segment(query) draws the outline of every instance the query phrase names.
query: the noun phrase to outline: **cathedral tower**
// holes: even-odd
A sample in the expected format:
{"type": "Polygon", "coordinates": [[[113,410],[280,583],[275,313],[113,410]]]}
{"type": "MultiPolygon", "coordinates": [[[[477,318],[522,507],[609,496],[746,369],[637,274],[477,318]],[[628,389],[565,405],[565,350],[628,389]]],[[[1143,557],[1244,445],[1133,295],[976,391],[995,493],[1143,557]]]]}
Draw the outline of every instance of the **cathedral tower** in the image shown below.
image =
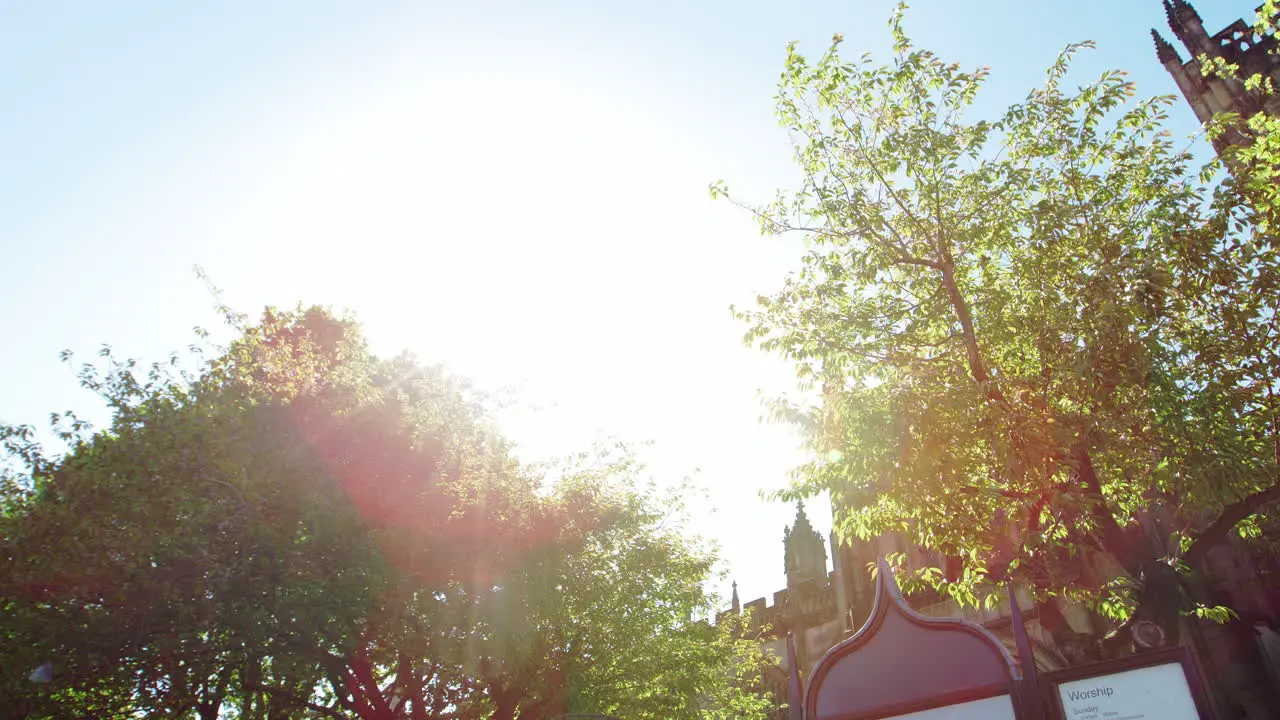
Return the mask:
{"type": "MultiPolygon", "coordinates": [[[[1274,35],[1261,36],[1255,33],[1252,23],[1239,19],[1214,35],[1208,33],[1199,14],[1188,0],[1163,0],[1166,17],[1172,33],[1188,53],[1189,59],[1184,63],[1178,50],[1157,31],[1152,29],[1158,59],[1174,79],[1181,93],[1203,124],[1219,112],[1235,112],[1246,118],[1262,110],[1274,114],[1280,111],[1280,101],[1273,101],[1266,107],[1261,106],[1256,97],[1247,92],[1240,80],[1203,75],[1200,57],[1220,58],[1239,67],[1239,77],[1246,78],[1259,73],[1280,82],[1280,58],[1270,52],[1278,46],[1274,35]]],[[[1240,133],[1229,133],[1215,140],[1215,149],[1220,152],[1227,147],[1245,141],[1240,133]]]]}
{"type": "Polygon", "coordinates": [[[798,504],[796,519],[792,527],[786,529],[784,533],[785,567],[788,588],[794,588],[807,581],[825,581],[827,577],[826,565],[827,557],[824,539],[812,526],[804,510],[803,505],[798,504]]]}

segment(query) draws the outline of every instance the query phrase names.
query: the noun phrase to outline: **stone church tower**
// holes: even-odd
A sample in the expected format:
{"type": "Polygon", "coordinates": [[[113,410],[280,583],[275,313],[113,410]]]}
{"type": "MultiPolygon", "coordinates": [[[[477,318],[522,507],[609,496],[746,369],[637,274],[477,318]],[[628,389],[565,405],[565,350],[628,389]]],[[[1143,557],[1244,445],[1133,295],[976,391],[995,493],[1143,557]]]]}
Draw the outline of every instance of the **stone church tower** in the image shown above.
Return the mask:
{"type": "MultiPolygon", "coordinates": [[[[1280,98],[1271,100],[1266,107],[1259,104],[1257,98],[1246,91],[1241,81],[1204,75],[1201,70],[1200,56],[1219,57],[1239,67],[1239,77],[1244,78],[1260,73],[1280,83],[1280,56],[1273,54],[1278,42],[1274,35],[1259,35],[1255,33],[1252,23],[1239,19],[1212,36],[1205,30],[1202,19],[1188,0],[1163,0],[1169,27],[1188,54],[1188,60],[1184,62],[1178,49],[1155,30],[1151,30],[1159,60],[1174,79],[1181,93],[1203,124],[1219,112],[1235,112],[1246,118],[1264,109],[1269,114],[1280,114],[1280,98]]],[[[1229,133],[1215,140],[1215,148],[1219,153],[1227,147],[1245,141],[1239,133],[1229,133]]]]}
{"type": "Polygon", "coordinates": [[[784,530],[784,552],[787,587],[792,589],[800,587],[809,582],[824,582],[827,578],[827,554],[823,538],[812,526],[804,510],[803,505],[797,505],[797,516],[793,526],[784,530]]]}

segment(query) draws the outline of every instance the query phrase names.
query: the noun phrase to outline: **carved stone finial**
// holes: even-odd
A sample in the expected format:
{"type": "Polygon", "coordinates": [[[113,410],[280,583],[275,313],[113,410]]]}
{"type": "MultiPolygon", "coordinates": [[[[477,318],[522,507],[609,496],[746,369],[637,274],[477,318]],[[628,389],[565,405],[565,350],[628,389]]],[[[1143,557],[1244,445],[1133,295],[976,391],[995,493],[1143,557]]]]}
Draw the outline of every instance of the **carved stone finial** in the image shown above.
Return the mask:
{"type": "Polygon", "coordinates": [[[1189,32],[1188,22],[1193,21],[1198,24],[1203,25],[1201,18],[1198,13],[1190,3],[1185,0],[1163,0],[1166,17],[1170,28],[1178,39],[1186,43],[1190,37],[1189,32]]]}
{"type": "Polygon", "coordinates": [[[1175,13],[1180,20],[1193,19],[1197,22],[1203,24],[1202,20],[1195,8],[1186,0],[1170,0],[1170,3],[1175,13]]]}
{"type": "Polygon", "coordinates": [[[1153,28],[1151,32],[1156,48],[1158,60],[1163,64],[1167,64],[1172,61],[1181,63],[1181,59],[1177,52],[1176,48],[1164,38],[1153,28]]]}

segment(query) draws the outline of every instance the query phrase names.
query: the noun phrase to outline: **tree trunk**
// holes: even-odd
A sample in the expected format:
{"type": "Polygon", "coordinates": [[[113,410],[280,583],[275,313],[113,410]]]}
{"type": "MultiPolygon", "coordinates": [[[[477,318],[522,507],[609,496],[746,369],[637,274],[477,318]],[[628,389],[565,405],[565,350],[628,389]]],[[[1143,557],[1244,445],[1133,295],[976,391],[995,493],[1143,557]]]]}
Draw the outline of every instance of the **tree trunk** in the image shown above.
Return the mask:
{"type": "Polygon", "coordinates": [[[515,720],[516,712],[518,703],[514,698],[509,697],[495,700],[495,710],[490,720],[515,720]]]}
{"type": "Polygon", "coordinates": [[[962,338],[966,351],[970,372],[974,382],[985,385],[990,381],[989,373],[981,353],[969,307],[955,280],[952,269],[947,265],[942,272],[942,285],[958,321],[961,326],[962,338]]]}
{"type": "Polygon", "coordinates": [[[490,680],[488,684],[490,697],[494,701],[495,711],[489,720],[515,720],[521,697],[523,693],[518,689],[511,688],[497,681],[490,680]]]}
{"type": "Polygon", "coordinates": [[[1114,557],[1131,577],[1141,585],[1137,597],[1137,607],[1129,622],[1130,628],[1140,621],[1152,621],[1160,627],[1168,644],[1177,644],[1180,630],[1179,618],[1181,609],[1181,582],[1176,570],[1167,563],[1160,561],[1156,545],[1144,531],[1128,532],[1120,526],[1105,500],[1092,461],[1088,447],[1083,439],[1075,448],[1075,469],[1090,501],[1092,515],[1100,530],[1103,548],[1114,557]]]}

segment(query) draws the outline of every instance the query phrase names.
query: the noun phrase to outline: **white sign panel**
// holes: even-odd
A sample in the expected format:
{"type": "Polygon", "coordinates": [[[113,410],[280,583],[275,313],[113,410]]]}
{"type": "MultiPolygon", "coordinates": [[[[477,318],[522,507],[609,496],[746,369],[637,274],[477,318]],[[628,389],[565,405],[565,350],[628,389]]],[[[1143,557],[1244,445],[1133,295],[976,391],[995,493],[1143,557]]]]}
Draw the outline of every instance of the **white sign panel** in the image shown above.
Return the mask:
{"type": "Polygon", "coordinates": [[[1002,695],[981,700],[922,711],[893,717],[885,720],[1015,720],[1014,708],[1010,696],[1002,695]]]}
{"type": "Polygon", "coordinates": [[[1066,720],[1200,720],[1192,692],[1181,664],[1175,662],[1063,683],[1057,687],[1066,720]]]}

